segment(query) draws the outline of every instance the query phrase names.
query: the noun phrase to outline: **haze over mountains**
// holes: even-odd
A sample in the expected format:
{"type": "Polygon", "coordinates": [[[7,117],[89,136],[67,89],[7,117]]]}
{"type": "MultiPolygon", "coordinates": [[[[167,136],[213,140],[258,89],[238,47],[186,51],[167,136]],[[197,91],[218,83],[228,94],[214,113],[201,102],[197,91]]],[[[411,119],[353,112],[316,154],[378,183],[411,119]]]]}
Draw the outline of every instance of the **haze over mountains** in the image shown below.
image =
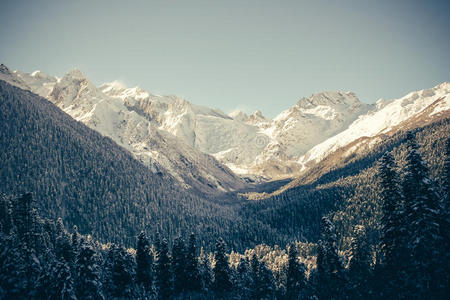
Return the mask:
{"type": "Polygon", "coordinates": [[[337,150],[350,144],[354,146],[346,151],[347,156],[361,148],[372,145],[381,139],[380,135],[395,133],[406,121],[413,122],[409,127],[421,126],[448,112],[450,105],[450,83],[444,83],[432,88],[411,93],[399,99],[389,100],[380,100],[375,104],[362,103],[355,94],[350,92],[322,92],[301,99],[292,107],[282,112],[272,120],[265,117],[258,111],[249,116],[241,111],[235,111],[228,115],[219,110],[195,105],[180,97],[154,95],[138,87],[129,88],[116,81],[96,87],[76,68],[59,79],[37,71],[31,73],[11,72],[3,64],[0,71],[0,79],[33,92],[48,99],[75,119],[111,138],[156,173],[165,170],[179,181],[182,186],[209,193],[236,191],[244,188],[250,180],[290,178],[310,168],[337,150]],[[370,142],[354,142],[371,137],[370,142]]]}

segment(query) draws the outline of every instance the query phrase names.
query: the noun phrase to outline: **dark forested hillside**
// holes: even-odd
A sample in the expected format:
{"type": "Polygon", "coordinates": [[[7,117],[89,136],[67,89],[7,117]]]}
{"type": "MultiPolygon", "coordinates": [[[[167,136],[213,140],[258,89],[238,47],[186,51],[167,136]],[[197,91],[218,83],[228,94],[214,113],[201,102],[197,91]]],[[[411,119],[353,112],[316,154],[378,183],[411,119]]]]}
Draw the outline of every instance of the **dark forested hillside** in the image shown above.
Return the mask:
{"type": "MultiPolygon", "coordinates": [[[[327,215],[334,221],[339,237],[338,243],[342,250],[349,250],[351,242],[353,227],[357,225],[364,225],[371,245],[375,245],[379,242],[381,210],[380,201],[378,197],[380,189],[377,173],[377,164],[385,152],[392,152],[398,163],[398,170],[402,177],[404,170],[407,139],[407,132],[400,132],[391,137],[387,137],[370,150],[364,151],[340,164],[333,165],[329,171],[323,172],[313,181],[308,180],[309,173],[295,180],[295,186],[266,199],[250,201],[241,211],[246,218],[255,219],[274,228],[281,235],[287,235],[300,240],[316,241],[320,236],[320,221],[323,215],[327,215]]],[[[416,137],[419,146],[419,150],[430,170],[430,175],[441,195],[445,180],[444,166],[446,145],[450,130],[450,119],[447,118],[426,126],[408,131],[416,137]]],[[[316,169],[326,169],[319,164],[316,169]]]]}
{"type": "Polygon", "coordinates": [[[32,191],[37,202],[37,207],[42,216],[55,220],[60,216],[69,227],[77,225],[80,232],[89,233],[101,241],[114,241],[129,245],[133,242],[138,232],[142,230],[153,233],[158,231],[171,239],[175,235],[192,231],[200,234],[205,243],[210,244],[220,235],[234,242],[234,247],[242,247],[247,239],[255,242],[267,235],[263,226],[259,226],[260,230],[252,235],[246,234],[249,224],[241,222],[239,217],[230,206],[219,204],[188,193],[176,185],[176,181],[166,174],[152,172],[133,158],[130,154],[112,141],[73,119],[47,100],[29,92],[0,81],[0,176],[1,180],[0,193],[15,195],[32,191]],[[241,235],[245,235],[246,239],[241,239],[241,235]]]}

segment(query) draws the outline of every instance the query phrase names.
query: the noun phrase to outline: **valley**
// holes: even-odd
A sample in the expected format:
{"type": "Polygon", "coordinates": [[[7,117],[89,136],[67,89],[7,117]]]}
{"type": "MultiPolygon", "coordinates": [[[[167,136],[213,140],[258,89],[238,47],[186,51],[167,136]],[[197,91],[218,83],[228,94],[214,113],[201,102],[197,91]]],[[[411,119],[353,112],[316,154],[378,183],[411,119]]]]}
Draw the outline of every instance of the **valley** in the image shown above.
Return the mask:
{"type": "MultiPolygon", "coordinates": [[[[197,106],[175,96],[156,96],[137,88],[126,88],[116,82],[95,87],[79,70],[73,70],[60,79],[36,71],[30,74],[10,70],[2,64],[0,75],[1,140],[2,216],[14,215],[18,205],[27,197],[31,197],[41,232],[58,225],[60,236],[81,234],[100,255],[105,247],[113,255],[126,255],[109,243],[133,248],[137,236],[147,235],[154,248],[155,259],[161,255],[161,242],[173,246],[172,255],[175,260],[180,237],[195,236],[203,252],[217,250],[226,243],[231,252],[228,256],[233,270],[238,270],[239,261],[255,259],[251,255],[258,253],[258,261],[267,263],[270,276],[283,276],[272,256],[288,264],[284,257],[294,250],[309,279],[305,293],[319,293],[313,281],[317,271],[318,249],[322,249],[328,225],[336,236],[332,245],[343,259],[351,261],[350,253],[355,250],[355,228],[363,228],[365,242],[371,253],[380,254],[378,247],[384,240],[382,230],[384,207],[378,191],[384,190],[379,179],[380,163],[390,152],[398,165],[401,180],[408,180],[402,170],[408,168],[408,153],[414,145],[429,172],[429,181],[444,213],[448,176],[443,153],[448,153],[448,133],[450,129],[450,83],[443,83],[433,88],[410,93],[404,97],[371,105],[361,103],[353,93],[331,92],[319,93],[300,100],[271,121],[258,112],[249,116],[240,111],[227,115],[218,110],[197,106]],[[14,200],[15,195],[26,197],[14,200]]],[[[276,277],[277,293],[286,294],[284,280],[276,277]]]]}

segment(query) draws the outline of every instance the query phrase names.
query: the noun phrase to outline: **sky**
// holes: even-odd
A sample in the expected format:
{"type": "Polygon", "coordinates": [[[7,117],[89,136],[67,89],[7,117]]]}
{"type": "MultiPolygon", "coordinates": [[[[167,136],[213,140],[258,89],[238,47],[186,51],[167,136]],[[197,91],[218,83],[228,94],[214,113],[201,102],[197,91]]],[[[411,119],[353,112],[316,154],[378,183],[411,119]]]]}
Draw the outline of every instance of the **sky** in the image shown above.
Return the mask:
{"type": "Polygon", "coordinates": [[[372,103],[380,98],[389,99],[399,98],[411,91],[432,87],[450,79],[450,1],[379,0],[375,1],[316,0],[312,1],[212,1],[150,1],[93,1],[0,0],[0,62],[15,70],[30,72],[37,70],[61,77],[76,66],[96,85],[115,80],[119,80],[132,87],[137,85],[154,94],[171,94],[183,97],[193,103],[221,109],[227,113],[237,108],[249,112],[260,110],[268,117],[272,117],[295,104],[299,99],[317,92],[334,90],[355,92],[362,102],[372,103]]]}

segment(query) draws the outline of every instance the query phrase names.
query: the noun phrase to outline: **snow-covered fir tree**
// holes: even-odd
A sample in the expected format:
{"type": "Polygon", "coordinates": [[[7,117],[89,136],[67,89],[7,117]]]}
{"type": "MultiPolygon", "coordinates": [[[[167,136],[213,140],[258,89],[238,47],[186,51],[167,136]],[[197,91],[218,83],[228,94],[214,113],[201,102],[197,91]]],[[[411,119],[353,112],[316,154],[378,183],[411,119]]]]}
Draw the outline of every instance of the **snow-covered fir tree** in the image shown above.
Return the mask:
{"type": "Polygon", "coordinates": [[[216,244],[214,257],[215,263],[213,270],[214,277],[213,286],[214,291],[220,294],[231,290],[232,286],[230,275],[230,269],[227,258],[226,253],[226,247],[225,243],[223,239],[219,238],[216,244]]]}
{"type": "Polygon", "coordinates": [[[429,176],[429,171],[426,163],[422,158],[418,150],[418,146],[414,136],[409,132],[407,139],[407,147],[405,173],[403,183],[403,192],[405,199],[407,226],[408,245],[410,253],[410,257],[408,269],[408,286],[411,293],[424,297],[436,290],[435,284],[440,279],[435,277],[434,271],[439,265],[439,246],[442,241],[441,236],[439,222],[440,217],[439,212],[439,197],[434,187],[434,183],[429,176]]]}
{"type": "Polygon", "coordinates": [[[153,257],[150,251],[150,244],[148,239],[144,232],[141,232],[138,237],[137,245],[136,250],[136,282],[144,287],[145,290],[149,291],[152,286],[153,277],[152,271],[153,257]]]}

